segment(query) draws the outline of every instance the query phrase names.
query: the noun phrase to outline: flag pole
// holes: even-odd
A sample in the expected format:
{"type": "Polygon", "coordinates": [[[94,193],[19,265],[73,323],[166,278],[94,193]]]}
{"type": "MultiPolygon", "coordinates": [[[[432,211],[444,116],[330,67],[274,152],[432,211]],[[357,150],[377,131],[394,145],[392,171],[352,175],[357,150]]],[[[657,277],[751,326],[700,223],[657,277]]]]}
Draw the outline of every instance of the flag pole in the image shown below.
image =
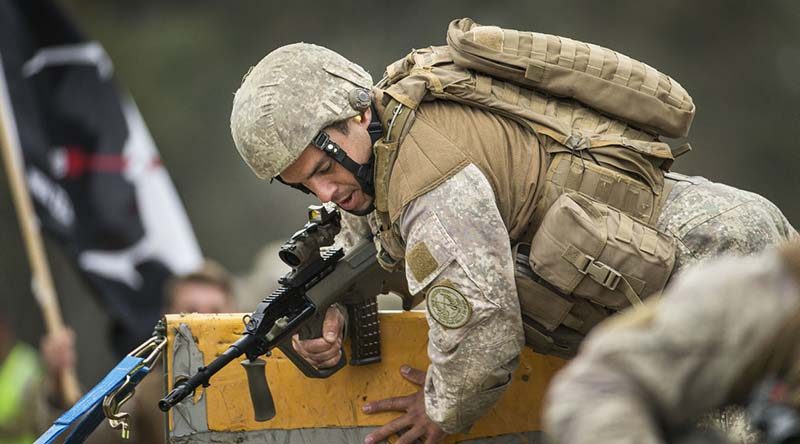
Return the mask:
{"type": "MultiPolygon", "coordinates": [[[[9,179],[11,192],[31,269],[33,293],[42,311],[47,332],[52,335],[62,334],[65,328],[54,285],[30,195],[24,177],[24,163],[22,159],[19,139],[13,114],[3,66],[0,59],[0,147],[6,172],[9,179]]],[[[62,395],[68,404],[74,404],[80,397],[80,389],[74,369],[66,369],[61,376],[62,395]]]]}

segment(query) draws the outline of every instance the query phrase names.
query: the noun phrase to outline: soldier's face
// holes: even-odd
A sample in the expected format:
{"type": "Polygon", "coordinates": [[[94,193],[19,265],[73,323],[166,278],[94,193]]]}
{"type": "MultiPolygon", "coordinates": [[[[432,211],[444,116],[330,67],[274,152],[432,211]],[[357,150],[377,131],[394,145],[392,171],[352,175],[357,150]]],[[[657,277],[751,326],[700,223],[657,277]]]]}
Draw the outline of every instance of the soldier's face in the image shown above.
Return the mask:
{"type": "MultiPolygon", "coordinates": [[[[371,208],[373,197],[364,192],[354,176],[337,162],[313,145],[309,145],[303,152],[299,158],[282,172],[280,176],[284,182],[292,184],[301,184],[310,190],[323,202],[333,202],[346,211],[356,214],[363,214],[371,208]]],[[[346,134],[334,128],[327,128],[325,131],[333,141],[339,145],[355,162],[362,164],[367,163],[371,155],[372,146],[367,127],[371,117],[370,110],[367,110],[360,123],[353,119],[348,120],[348,130],[346,134]]]]}

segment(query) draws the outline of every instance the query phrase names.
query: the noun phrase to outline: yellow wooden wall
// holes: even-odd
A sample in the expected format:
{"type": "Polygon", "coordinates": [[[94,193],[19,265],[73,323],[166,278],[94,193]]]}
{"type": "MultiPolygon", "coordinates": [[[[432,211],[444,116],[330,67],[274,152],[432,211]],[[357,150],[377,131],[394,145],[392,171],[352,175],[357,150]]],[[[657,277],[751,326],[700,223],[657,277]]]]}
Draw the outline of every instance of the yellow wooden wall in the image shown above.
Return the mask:
{"type": "MultiPolygon", "coordinates": [[[[399,374],[402,363],[425,369],[429,363],[427,356],[427,325],[423,312],[381,313],[382,363],[365,366],[347,366],[328,379],[308,379],[277,349],[267,360],[266,372],[278,415],[268,422],[255,422],[244,370],[235,360],[211,379],[211,387],[201,390],[207,391],[208,428],[217,431],[375,426],[383,425],[398,414],[365,415],[360,407],[367,401],[413,393],[418,389],[399,374]]],[[[452,437],[450,441],[540,430],[541,401],[547,384],[552,376],[565,363],[561,359],[539,355],[525,347],[511,386],[496,406],[472,428],[470,434],[452,437]]],[[[181,322],[187,324],[197,340],[206,364],[221,353],[242,334],[242,314],[206,315],[167,315],[169,348],[171,353],[175,329],[181,322]]],[[[172,381],[171,355],[167,363],[172,381]]]]}

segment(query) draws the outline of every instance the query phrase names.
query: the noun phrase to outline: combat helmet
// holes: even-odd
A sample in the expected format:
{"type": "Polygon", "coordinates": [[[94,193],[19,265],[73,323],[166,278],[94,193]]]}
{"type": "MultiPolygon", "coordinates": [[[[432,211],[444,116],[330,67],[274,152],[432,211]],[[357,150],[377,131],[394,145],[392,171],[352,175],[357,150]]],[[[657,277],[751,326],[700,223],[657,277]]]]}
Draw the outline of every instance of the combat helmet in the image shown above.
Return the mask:
{"type": "Polygon", "coordinates": [[[248,71],[234,97],[231,115],[231,133],[238,151],[253,172],[261,179],[274,179],[286,168],[295,161],[309,144],[313,144],[333,157],[340,156],[346,161],[351,161],[338,146],[328,141],[323,129],[332,124],[358,115],[371,105],[372,78],[364,69],[335,52],[320,46],[304,43],[295,43],[275,49],[248,71]]]}

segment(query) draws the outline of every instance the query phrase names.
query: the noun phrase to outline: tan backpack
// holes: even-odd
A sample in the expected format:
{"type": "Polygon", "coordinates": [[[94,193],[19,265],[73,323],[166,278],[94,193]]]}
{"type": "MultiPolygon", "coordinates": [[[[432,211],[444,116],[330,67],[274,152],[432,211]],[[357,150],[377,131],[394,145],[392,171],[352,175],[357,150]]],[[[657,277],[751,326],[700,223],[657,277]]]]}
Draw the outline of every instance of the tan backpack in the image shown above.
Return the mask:
{"type": "MultiPolygon", "coordinates": [[[[468,18],[451,22],[447,35],[448,45],[421,49],[390,65],[378,87],[390,99],[384,119],[387,140],[398,141],[410,124],[409,113],[426,100],[443,99],[491,110],[529,127],[539,138],[541,146],[549,155],[549,163],[529,232],[536,236],[518,240],[534,246],[515,250],[518,268],[517,284],[526,321],[526,338],[537,351],[571,356],[586,331],[611,312],[662,289],[674,265],[674,246],[671,238],[653,228],[666,195],[664,173],[674,161],[673,151],[658,136],[674,137],[687,135],[695,109],[689,94],[675,81],[645,64],[608,49],[561,37],[478,25],[468,18]],[[586,228],[571,236],[570,227],[586,228]]],[[[388,180],[391,161],[386,165],[376,164],[376,189],[388,180]]],[[[379,211],[384,206],[376,200],[379,211]]]]}
{"type": "Polygon", "coordinates": [[[453,50],[451,54],[456,65],[512,82],[523,87],[535,89],[559,97],[572,98],[592,108],[650,132],[671,137],[685,137],[688,133],[695,111],[691,97],[675,80],[647,65],[614,51],[592,44],[552,35],[503,29],[495,26],[480,26],[469,18],[451,22],[447,35],[447,43],[453,50]]]}

